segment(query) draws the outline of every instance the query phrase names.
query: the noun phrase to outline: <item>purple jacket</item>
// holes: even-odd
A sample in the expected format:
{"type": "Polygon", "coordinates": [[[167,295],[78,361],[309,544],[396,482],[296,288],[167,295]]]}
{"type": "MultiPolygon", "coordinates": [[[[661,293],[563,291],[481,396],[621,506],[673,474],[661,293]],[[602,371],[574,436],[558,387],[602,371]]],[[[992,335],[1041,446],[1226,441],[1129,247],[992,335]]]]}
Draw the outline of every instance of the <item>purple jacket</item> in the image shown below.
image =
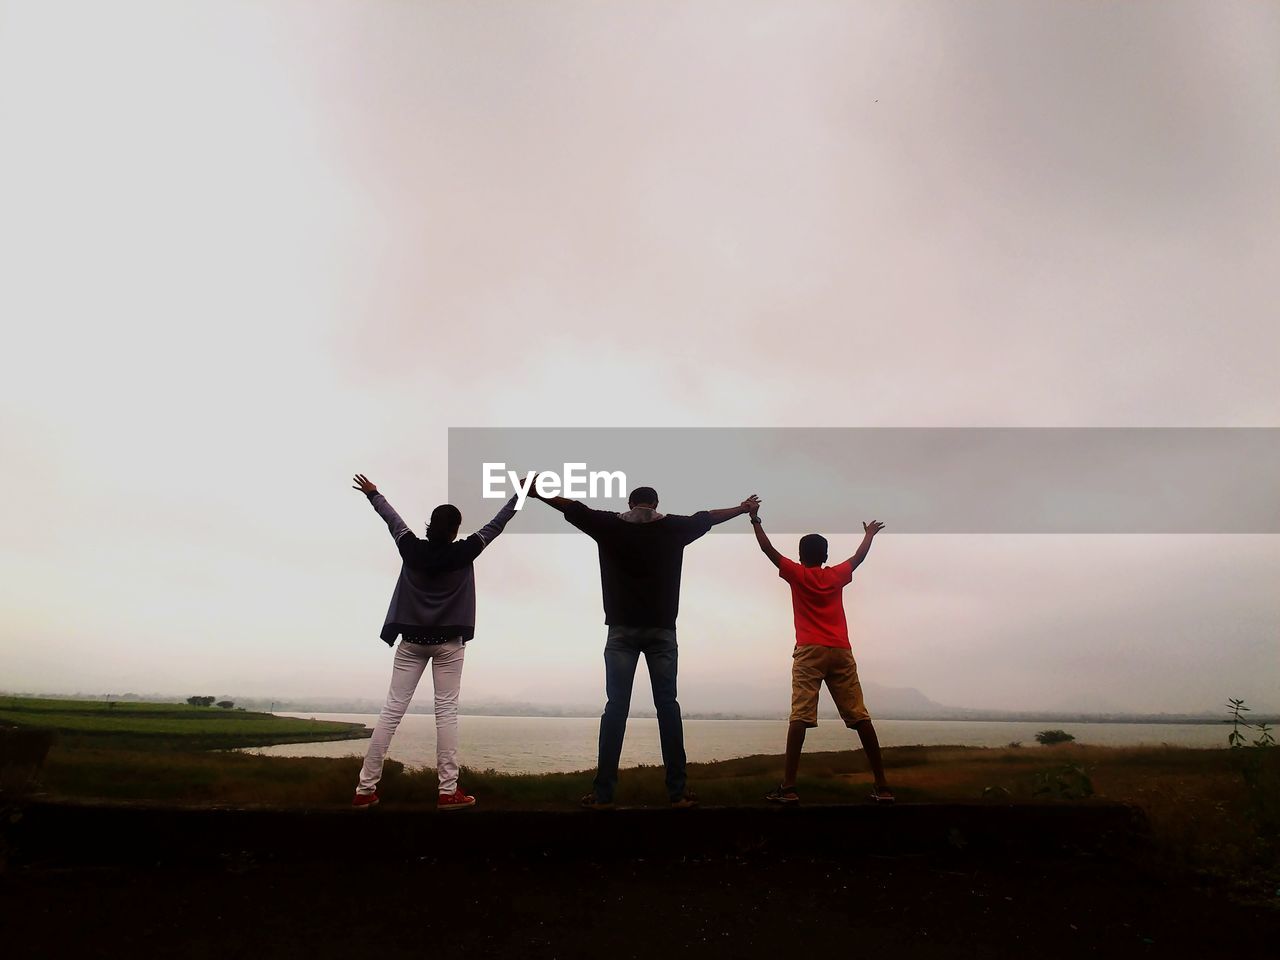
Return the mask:
{"type": "Polygon", "coordinates": [[[490,522],[467,538],[444,544],[417,538],[381,493],[369,496],[370,503],[387,524],[403,561],[380,637],[390,646],[402,634],[417,640],[437,643],[458,637],[468,642],[474,635],[476,605],[473,561],[501,532],[515,513],[515,496],[506,502],[490,522]]]}

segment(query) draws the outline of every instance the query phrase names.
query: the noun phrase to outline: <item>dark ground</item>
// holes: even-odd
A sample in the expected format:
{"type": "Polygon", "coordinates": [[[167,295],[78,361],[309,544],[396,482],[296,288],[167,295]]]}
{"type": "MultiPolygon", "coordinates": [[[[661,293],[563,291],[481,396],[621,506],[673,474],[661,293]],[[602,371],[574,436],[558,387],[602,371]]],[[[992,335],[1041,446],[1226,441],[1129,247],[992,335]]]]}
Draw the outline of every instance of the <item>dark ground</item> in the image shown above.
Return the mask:
{"type": "Polygon", "coordinates": [[[6,957],[370,957],[717,957],[1164,957],[1271,957],[1280,936],[1280,911],[1233,902],[1221,890],[1159,868],[1136,823],[1120,807],[1036,809],[921,805],[892,808],[539,814],[390,812],[183,811],[51,806],[26,811],[25,826],[9,835],[9,864],[0,877],[0,947],[6,957]]]}

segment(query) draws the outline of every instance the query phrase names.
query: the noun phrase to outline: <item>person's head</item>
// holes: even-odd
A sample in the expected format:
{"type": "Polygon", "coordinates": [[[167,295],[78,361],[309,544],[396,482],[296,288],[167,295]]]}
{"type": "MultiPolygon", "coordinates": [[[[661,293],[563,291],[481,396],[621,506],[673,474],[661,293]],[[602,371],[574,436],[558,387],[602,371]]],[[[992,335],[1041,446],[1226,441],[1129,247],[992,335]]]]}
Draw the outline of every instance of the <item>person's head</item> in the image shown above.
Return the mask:
{"type": "Polygon", "coordinates": [[[645,486],[635,488],[630,494],[628,500],[628,508],[645,507],[656,508],[658,504],[658,496],[654,488],[645,486]]]}
{"type": "Polygon", "coordinates": [[[462,517],[458,508],[451,504],[443,504],[436,507],[432,512],[426,532],[427,540],[434,543],[450,543],[456,538],[461,524],[462,517]]]}
{"type": "Polygon", "coordinates": [[[818,534],[809,534],[802,537],[799,542],[799,555],[801,564],[809,567],[820,566],[825,563],[828,557],[828,542],[824,537],[818,534]]]}

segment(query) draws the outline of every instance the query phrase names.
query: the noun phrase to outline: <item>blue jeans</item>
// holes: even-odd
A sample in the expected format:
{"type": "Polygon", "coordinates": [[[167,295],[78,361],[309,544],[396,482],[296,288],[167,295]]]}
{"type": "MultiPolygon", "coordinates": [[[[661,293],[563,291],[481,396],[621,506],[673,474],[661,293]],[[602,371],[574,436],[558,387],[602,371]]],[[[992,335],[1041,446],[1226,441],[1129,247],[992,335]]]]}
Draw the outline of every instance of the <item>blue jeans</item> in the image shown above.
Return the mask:
{"type": "Polygon", "coordinates": [[[673,801],[683,796],[686,784],[686,764],[680,708],[677,699],[678,648],[675,629],[610,626],[604,653],[607,703],[601,718],[597,775],[594,782],[594,793],[599,802],[612,802],[618,778],[618,766],[627,722],[635,673],[641,653],[645,654],[659,727],[662,755],[666,770],[666,785],[669,796],[673,801]]]}

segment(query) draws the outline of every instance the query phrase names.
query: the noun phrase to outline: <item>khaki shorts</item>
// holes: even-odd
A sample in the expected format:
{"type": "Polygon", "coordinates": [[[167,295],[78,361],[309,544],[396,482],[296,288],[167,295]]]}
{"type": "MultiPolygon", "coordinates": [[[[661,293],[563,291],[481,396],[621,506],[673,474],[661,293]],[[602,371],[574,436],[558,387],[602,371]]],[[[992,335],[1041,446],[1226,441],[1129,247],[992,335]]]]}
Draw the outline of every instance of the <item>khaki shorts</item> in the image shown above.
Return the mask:
{"type": "Polygon", "coordinates": [[[808,727],[817,726],[817,710],[820,687],[825,682],[840,715],[849,728],[871,717],[866,708],[854,658],[851,650],[817,645],[797,645],[793,654],[791,722],[801,721],[808,727]]]}

